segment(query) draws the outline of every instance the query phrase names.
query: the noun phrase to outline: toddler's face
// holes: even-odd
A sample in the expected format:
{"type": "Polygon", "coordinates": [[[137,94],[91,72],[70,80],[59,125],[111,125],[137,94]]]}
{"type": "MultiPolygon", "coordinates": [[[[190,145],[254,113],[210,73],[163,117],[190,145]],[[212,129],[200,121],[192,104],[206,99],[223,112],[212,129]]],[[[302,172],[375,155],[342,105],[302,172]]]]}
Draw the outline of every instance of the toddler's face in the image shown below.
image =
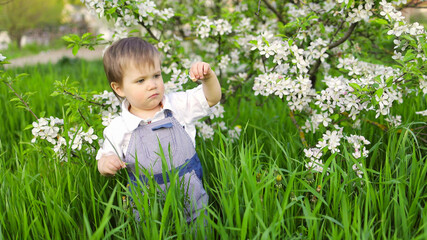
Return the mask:
{"type": "Polygon", "coordinates": [[[152,117],[156,112],[160,110],[160,104],[164,95],[164,85],[161,73],[160,61],[156,60],[154,66],[150,66],[150,64],[146,64],[142,66],[135,67],[132,63],[126,68],[121,86],[116,83],[112,87],[118,95],[127,99],[130,104],[130,112],[144,119],[152,117]]]}

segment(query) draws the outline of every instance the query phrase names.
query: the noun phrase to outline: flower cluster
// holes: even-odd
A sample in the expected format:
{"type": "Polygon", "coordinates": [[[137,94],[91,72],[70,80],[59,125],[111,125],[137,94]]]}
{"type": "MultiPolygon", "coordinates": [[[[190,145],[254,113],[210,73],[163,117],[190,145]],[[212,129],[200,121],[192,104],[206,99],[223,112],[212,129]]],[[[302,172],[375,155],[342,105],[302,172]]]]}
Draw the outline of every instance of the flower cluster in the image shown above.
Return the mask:
{"type": "MultiPolygon", "coordinates": [[[[283,26],[280,19],[263,13],[257,18],[251,18],[247,11],[249,5],[240,3],[233,7],[229,7],[219,20],[206,15],[215,5],[213,1],[205,1],[205,12],[191,7],[178,19],[183,22],[176,29],[156,28],[154,20],[164,21],[175,15],[171,9],[159,11],[153,0],[124,1],[82,0],[100,16],[106,15],[111,9],[116,8],[117,17],[109,16],[116,21],[116,37],[127,34],[126,27],[142,23],[146,26],[153,26],[154,35],[171,39],[166,42],[158,42],[157,46],[176,62],[165,68],[164,72],[170,75],[171,81],[165,83],[166,91],[179,91],[188,78],[184,70],[196,55],[217,60],[217,69],[230,86],[225,94],[235,94],[236,89],[247,82],[253,82],[254,95],[277,96],[284,99],[291,110],[297,112],[296,117],[306,134],[319,132],[323,135],[315,147],[304,149],[306,157],[310,160],[305,167],[318,171],[322,170],[322,158],[329,152],[333,154],[341,152],[344,144],[351,145],[354,150],[352,154],[356,159],[366,157],[368,153],[364,147],[369,141],[360,136],[346,134],[340,126],[360,127],[360,119],[372,112],[381,121],[385,121],[394,126],[400,125],[403,117],[391,115],[393,105],[403,102],[405,95],[410,93],[427,94],[427,83],[424,68],[416,77],[410,76],[410,68],[427,59],[424,52],[426,32],[419,23],[408,24],[395,6],[406,3],[406,0],[359,1],[339,0],[317,1],[308,1],[304,4],[287,3],[283,5],[283,16],[287,24],[283,26]],[[365,56],[367,45],[358,43],[359,32],[363,30],[370,39],[373,35],[364,30],[379,27],[386,32],[394,43],[389,66],[385,66],[360,60],[359,56],[365,56]],[[176,47],[184,47],[184,53],[180,52],[176,55],[167,51],[176,47]],[[198,21],[193,24],[194,17],[186,19],[185,14],[196,16],[198,21]],[[185,49],[197,49],[193,57],[185,49]],[[185,37],[197,35],[192,42],[185,37]]],[[[197,123],[200,136],[212,139],[215,127],[227,132],[229,136],[238,135],[240,128],[228,129],[223,121],[212,121],[211,126],[203,122],[197,123]]],[[[106,126],[116,112],[114,107],[102,114],[106,126]]],[[[224,110],[217,106],[211,118],[222,118],[224,110]]],[[[172,5],[171,1],[164,1],[161,6],[172,5]]],[[[378,43],[388,43],[386,37],[378,43]]],[[[426,115],[425,111],[420,111],[416,114],[426,115]]],[[[353,169],[361,176],[360,169],[353,169]]]]}
{"type": "Polygon", "coordinates": [[[368,152],[364,145],[367,145],[371,143],[362,136],[356,135],[350,135],[349,137],[345,137],[346,140],[352,145],[354,149],[354,153],[352,153],[353,157],[357,159],[361,158],[362,157],[366,158],[368,156],[368,152]]]}
{"type": "Polygon", "coordinates": [[[363,171],[360,169],[364,166],[363,165],[362,163],[359,163],[360,167],[359,168],[358,164],[354,164],[352,167],[353,170],[359,178],[363,178],[363,171]]]}
{"type": "MultiPolygon", "coordinates": [[[[227,132],[228,136],[229,136],[231,141],[233,141],[239,138],[241,131],[241,126],[239,125],[235,126],[233,129],[229,129],[226,125],[224,121],[217,120],[211,124],[207,124],[206,122],[202,121],[196,122],[196,126],[198,130],[198,135],[203,138],[213,140],[214,132],[214,128],[218,128],[218,130],[227,132]]],[[[223,107],[223,106],[218,103],[218,104],[212,107],[211,109],[211,113],[209,116],[211,120],[217,119],[221,119],[225,116],[223,115],[225,111],[223,107]]]]}
{"type": "Polygon", "coordinates": [[[67,152],[67,148],[71,148],[71,150],[76,151],[80,151],[85,144],[85,143],[89,143],[84,148],[88,153],[92,153],[95,149],[89,144],[92,144],[94,140],[98,139],[98,136],[94,134],[94,129],[90,127],[86,133],[81,127],[77,130],[72,127],[68,132],[68,143],[64,135],[66,132],[63,127],[63,120],[52,116],[48,118],[39,118],[38,121],[32,123],[33,127],[32,129],[32,133],[34,137],[31,141],[32,143],[36,143],[38,139],[45,140],[53,145],[53,150],[62,161],[68,161],[66,154],[67,152]]]}
{"type": "Polygon", "coordinates": [[[191,77],[182,70],[176,67],[173,67],[171,70],[171,76],[169,81],[165,82],[165,93],[184,90],[183,89],[183,84],[185,84],[190,78],[191,77]]]}
{"type": "Polygon", "coordinates": [[[123,4],[118,3],[118,1],[96,0],[81,0],[92,13],[95,14],[101,18],[105,16],[108,18],[114,18],[115,20],[113,40],[117,40],[128,36],[127,27],[131,27],[141,23],[147,26],[153,26],[155,20],[163,21],[167,21],[175,15],[173,9],[169,8],[161,10],[158,9],[154,1],[148,0],[127,1],[123,4]]]}
{"type": "Polygon", "coordinates": [[[118,116],[120,109],[120,102],[114,94],[115,93],[111,92],[105,90],[103,93],[97,95],[93,95],[93,99],[98,101],[108,106],[106,109],[101,111],[102,125],[107,126],[109,125],[112,120],[113,119],[117,116],[118,116]]]}
{"type": "Polygon", "coordinates": [[[230,23],[226,20],[224,19],[210,20],[208,17],[204,16],[198,16],[201,20],[196,29],[196,32],[197,36],[201,37],[202,39],[211,36],[221,36],[226,34],[230,34],[232,31],[232,27],[230,23]]]}
{"type": "Polygon", "coordinates": [[[321,158],[323,154],[322,151],[322,149],[318,148],[310,148],[308,149],[304,149],[305,156],[308,158],[309,158],[310,161],[305,164],[306,169],[309,170],[317,172],[323,172],[323,162],[321,158]]]}
{"type": "Polygon", "coordinates": [[[32,124],[33,126],[32,133],[34,137],[31,142],[35,143],[38,137],[41,139],[44,139],[51,143],[55,145],[57,141],[58,134],[60,130],[59,126],[63,125],[63,120],[58,118],[52,117],[52,116],[48,118],[39,118],[37,122],[33,122],[32,124]]]}
{"type": "Polygon", "coordinates": [[[278,96],[281,98],[285,96],[289,106],[291,110],[297,110],[301,111],[303,108],[307,107],[311,100],[311,96],[315,94],[315,91],[311,87],[311,82],[307,75],[300,75],[293,79],[284,76],[274,72],[270,73],[263,74],[255,78],[253,89],[255,91],[255,95],[262,94],[260,95],[267,96],[273,94],[278,96]]]}
{"type": "MultiPolygon", "coordinates": [[[[305,157],[310,160],[305,164],[306,169],[310,171],[323,172],[323,162],[321,158],[328,149],[332,153],[340,152],[339,148],[341,140],[344,139],[351,145],[354,150],[352,154],[355,159],[359,159],[362,157],[366,158],[369,153],[365,146],[371,143],[362,136],[350,134],[352,135],[343,138],[342,128],[336,127],[339,130],[330,131],[328,130],[319,141],[316,146],[317,147],[312,148],[304,149],[305,157]]],[[[361,173],[356,168],[357,175],[360,177],[361,173]]],[[[355,168],[353,165],[353,169],[355,168]]]]}
{"type": "Polygon", "coordinates": [[[418,111],[415,113],[423,116],[427,116],[427,110],[423,110],[425,111],[418,111]]]}
{"type": "Polygon", "coordinates": [[[0,62],[4,61],[6,58],[6,57],[1,54],[0,55],[0,62]]]}
{"type": "Polygon", "coordinates": [[[372,17],[373,13],[372,12],[374,4],[373,0],[366,0],[366,3],[364,4],[360,4],[357,8],[353,8],[351,12],[349,12],[347,19],[348,22],[350,23],[354,23],[364,20],[362,21],[368,22],[371,15],[372,17]]]}

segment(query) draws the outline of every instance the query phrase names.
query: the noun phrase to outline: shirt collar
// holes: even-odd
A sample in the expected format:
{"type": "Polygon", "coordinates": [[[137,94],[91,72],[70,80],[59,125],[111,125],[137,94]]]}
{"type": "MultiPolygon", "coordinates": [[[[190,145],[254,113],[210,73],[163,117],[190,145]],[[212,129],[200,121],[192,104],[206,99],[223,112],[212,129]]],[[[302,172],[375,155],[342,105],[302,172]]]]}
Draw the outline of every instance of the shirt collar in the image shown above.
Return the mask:
{"type": "Polygon", "coordinates": [[[151,119],[143,119],[129,112],[129,103],[126,98],[122,101],[121,106],[122,112],[121,114],[124,121],[129,131],[132,131],[138,127],[140,123],[146,124],[152,121],[154,121],[159,120],[164,118],[164,109],[168,109],[172,111],[169,99],[167,95],[164,95],[162,102],[163,108],[155,114],[153,118],[151,119]]]}

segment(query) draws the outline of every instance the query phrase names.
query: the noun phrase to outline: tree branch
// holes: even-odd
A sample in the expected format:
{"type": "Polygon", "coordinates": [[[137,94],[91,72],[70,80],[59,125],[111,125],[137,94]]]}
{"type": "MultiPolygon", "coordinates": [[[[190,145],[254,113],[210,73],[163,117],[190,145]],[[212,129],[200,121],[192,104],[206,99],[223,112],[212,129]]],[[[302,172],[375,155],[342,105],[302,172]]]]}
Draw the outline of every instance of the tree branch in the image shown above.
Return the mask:
{"type": "Polygon", "coordinates": [[[284,20],[282,15],[266,0],[264,0],[262,1],[266,4],[267,8],[271,10],[277,17],[280,22],[284,25],[286,25],[286,22],[284,20]]]}
{"type": "Polygon", "coordinates": [[[349,28],[348,30],[342,38],[337,41],[333,43],[328,46],[329,49],[332,49],[340,45],[346,41],[351,35],[355,29],[358,23],[356,22],[357,23],[352,23],[349,28]]]}
{"type": "MultiPolygon", "coordinates": [[[[332,43],[328,46],[328,49],[332,49],[340,45],[346,41],[351,35],[357,26],[358,22],[351,24],[349,28],[342,38],[332,43]]],[[[315,76],[317,72],[319,67],[320,67],[321,61],[322,60],[318,59],[317,60],[309,72],[311,83],[312,81],[312,85],[314,88],[316,81],[316,76],[315,76]]],[[[342,27],[342,23],[339,28],[335,34],[336,35],[341,27],[342,27]]]]}
{"type": "Polygon", "coordinates": [[[73,97],[79,100],[88,102],[89,103],[103,107],[107,107],[105,106],[107,105],[103,104],[96,102],[85,99],[82,97],[78,95],[76,95],[72,93],[65,90],[63,90],[64,93],[73,97]]]}
{"type": "Polygon", "coordinates": [[[260,8],[261,0],[259,0],[258,5],[258,11],[254,14],[257,16],[259,16],[260,8]]]}
{"type": "Polygon", "coordinates": [[[29,111],[38,121],[39,119],[31,109],[22,97],[18,94],[17,93],[12,86],[8,83],[4,81],[4,82],[12,91],[20,100],[22,104],[24,104],[28,112],[29,111]]]}
{"type": "MultiPolygon", "coordinates": [[[[141,20],[142,21],[138,21],[138,24],[145,28],[151,37],[154,39],[158,42],[160,42],[160,40],[154,35],[149,27],[145,25],[145,23],[141,20]]],[[[121,11],[117,10],[116,9],[116,13],[121,17],[123,17],[123,14],[119,12],[121,11]]],[[[129,4],[125,3],[125,6],[129,4]]]]}
{"type": "Polygon", "coordinates": [[[92,127],[91,126],[87,121],[83,114],[82,113],[80,109],[78,109],[78,111],[80,115],[88,127],[92,127]]]}
{"type": "Polygon", "coordinates": [[[153,33],[150,28],[146,26],[144,22],[142,20],[138,22],[138,23],[146,29],[150,36],[158,42],[160,42],[160,41],[153,33]]]}

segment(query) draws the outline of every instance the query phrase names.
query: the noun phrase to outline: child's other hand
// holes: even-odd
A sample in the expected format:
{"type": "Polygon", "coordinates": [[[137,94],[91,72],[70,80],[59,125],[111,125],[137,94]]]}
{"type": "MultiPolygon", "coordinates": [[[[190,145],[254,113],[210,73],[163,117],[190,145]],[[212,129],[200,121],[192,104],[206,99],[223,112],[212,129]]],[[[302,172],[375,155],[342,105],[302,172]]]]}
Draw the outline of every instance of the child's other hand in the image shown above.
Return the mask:
{"type": "Polygon", "coordinates": [[[193,64],[190,69],[189,74],[192,81],[195,82],[198,80],[204,80],[209,78],[213,73],[213,72],[209,64],[204,62],[197,62],[193,64]]]}
{"type": "Polygon", "coordinates": [[[126,167],[125,163],[122,161],[120,159],[117,155],[109,155],[107,156],[102,156],[101,159],[98,160],[98,171],[102,174],[100,175],[109,176],[114,175],[121,169],[126,167]]]}

